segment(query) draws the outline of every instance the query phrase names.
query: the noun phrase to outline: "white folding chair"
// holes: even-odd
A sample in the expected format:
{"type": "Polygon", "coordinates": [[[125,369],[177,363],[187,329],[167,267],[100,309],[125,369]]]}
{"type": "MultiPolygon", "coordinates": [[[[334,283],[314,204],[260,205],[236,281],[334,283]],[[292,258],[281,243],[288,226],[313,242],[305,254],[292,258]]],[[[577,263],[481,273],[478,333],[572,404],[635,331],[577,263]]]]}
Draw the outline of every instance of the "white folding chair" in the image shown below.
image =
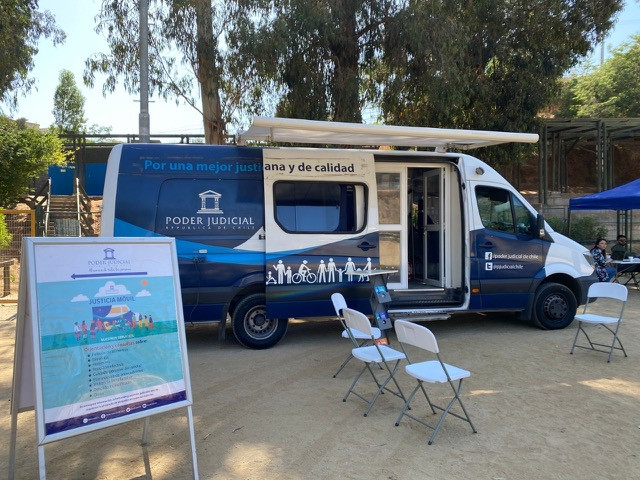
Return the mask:
{"type": "Polygon", "coordinates": [[[627,287],[617,283],[599,282],[591,285],[588,290],[587,301],[581,314],[577,314],[575,318],[578,322],[578,327],[570,353],[573,354],[575,347],[580,348],[597,351],[604,353],[608,353],[608,362],[611,362],[611,356],[614,350],[621,350],[627,358],[626,352],[618,336],[619,329],[628,295],[627,287]],[[597,298],[606,298],[611,299],[615,302],[619,301],[621,304],[619,315],[615,316],[609,316],[587,313],[587,306],[597,298]],[[584,328],[584,324],[599,324],[611,333],[613,337],[611,344],[605,344],[592,341],[584,328]],[[584,334],[589,345],[578,345],[577,341],[580,331],[584,334]],[[619,346],[615,346],[617,341],[619,346]]]}
{"type": "Polygon", "coordinates": [[[394,325],[398,340],[403,351],[407,357],[409,364],[405,366],[405,371],[417,380],[417,385],[409,395],[395,424],[397,427],[404,415],[433,430],[427,444],[432,444],[447,415],[452,415],[469,423],[473,432],[477,432],[460,398],[463,379],[471,376],[470,372],[461,368],[444,363],[441,359],[437,342],[432,332],[426,327],[405,321],[397,320],[394,325]],[[413,398],[419,389],[422,391],[433,413],[436,414],[436,409],[443,412],[435,427],[407,412],[411,409],[410,405],[413,398]],[[424,387],[423,382],[432,383],[448,383],[453,391],[454,395],[445,408],[432,403],[424,387]],[[412,363],[404,344],[411,345],[435,354],[438,359],[412,363]],[[452,406],[457,401],[461,408],[464,416],[451,411],[452,406]],[[458,381],[457,387],[453,382],[458,381]]]}
{"type": "Polygon", "coordinates": [[[406,400],[394,376],[401,360],[405,358],[405,354],[386,345],[378,345],[375,341],[373,329],[368,318],[362,313],[353,309],[345,308],[342,311],[348,334],[352,337],[352,341],[357,345],[357,341],[353,336],[353,331],[359,331],[367,335],[372,344],[353,348],[352,356],[366,364],[361,371],[357,374],[343,400],[345,402],[351,393],[368,403],[364,416],[366,417],[380,395],[385,390],[394,395],[406,400]],[[374,396],[369,400],[359,393],[354,391],[355,386],[362,375],[367,369],[378,387],[374,396]],[[371,368],[372,363],[384,365],[388,375],[383,381],[379,381],[371,368]],[[387,385],[392,379],[396,386],[397,391],[390,390],[387,385]]]}
{"type": "MultiPolygon", "coordinates": [[[[346,301],[342,294],[336,292],[331,295],[331,299],[337,316],[343,326],[343,330],[341,334],[342,338],[351,340],[353,336],[356,341],[353,347],[359,347],[368,344],[370,339],[365,333],[358,331],[352,331],[352,337],[349,334],[342,315],[342,310],[347,307],[346,301]]],[[[350,352],[333,376],[334,379],[346,365],[353,357],[353,356],[350,352]]],[[[379,339],[381,336],[381,330],[376,327],[372,327],[374,339],[379,339]]]]}

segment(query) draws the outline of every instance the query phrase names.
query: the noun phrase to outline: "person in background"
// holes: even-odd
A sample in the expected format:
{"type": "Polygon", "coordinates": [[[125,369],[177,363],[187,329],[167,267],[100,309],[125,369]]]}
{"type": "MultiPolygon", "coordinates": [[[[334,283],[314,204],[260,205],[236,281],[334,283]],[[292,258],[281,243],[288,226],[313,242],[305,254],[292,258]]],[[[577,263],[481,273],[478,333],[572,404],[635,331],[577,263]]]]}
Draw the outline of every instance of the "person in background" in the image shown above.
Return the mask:
{"type": "Polygon", "coordinates": [[[606,248],[607,244],[606,240],[602,238],[598,238],[590,252],[594,260],[596,274],[600,282],[605,282],[609,281],[615,277],[615,269],[610,265],[611,259],[606,259],[606,248]]]}
{"type": "Polygon", "coordinates": [[[625,235],[621,234],[617,236],[617,243],[611,247],[611,258],[614,260],[622,260],[628,256],[636,257],[634,253],[629,251],[627,247],[627,240],[625,235]]]}

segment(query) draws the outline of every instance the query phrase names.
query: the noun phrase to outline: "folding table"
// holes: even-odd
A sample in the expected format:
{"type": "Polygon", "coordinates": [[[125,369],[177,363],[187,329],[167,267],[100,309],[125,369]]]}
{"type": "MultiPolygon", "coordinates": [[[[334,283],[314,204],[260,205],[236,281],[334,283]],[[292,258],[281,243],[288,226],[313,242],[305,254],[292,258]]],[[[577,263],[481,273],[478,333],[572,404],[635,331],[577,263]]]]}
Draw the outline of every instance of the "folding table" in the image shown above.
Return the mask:
{"type": "Polygon", "coordinates": [[[616,269],[616,274],[612,282],[627,285],[630,283],[638,289],[640,289],[640,280],[637,276],[640,272],[640,259],[634,259],[632,260],[615,260],[611,262],[612,266],[616,269]],[[629,274],[629,278],[624,283],[620,281],[620,274],[629,274]]]}

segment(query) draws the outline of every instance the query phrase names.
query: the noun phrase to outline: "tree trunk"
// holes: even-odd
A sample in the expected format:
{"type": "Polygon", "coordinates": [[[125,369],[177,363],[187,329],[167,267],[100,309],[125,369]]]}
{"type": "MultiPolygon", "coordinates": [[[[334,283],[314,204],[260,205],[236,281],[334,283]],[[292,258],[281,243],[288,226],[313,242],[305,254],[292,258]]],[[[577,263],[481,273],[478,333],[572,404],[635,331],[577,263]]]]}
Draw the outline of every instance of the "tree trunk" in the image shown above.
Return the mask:
{"type": "Polygon", "coordinates": [[[334,60],[333,108],[333,120],[337,121],[361,123],[362,119],[361,115],[359,69],[359,49],[357,33],[356,12],[358,2],[352,1],[344,2],[340,1],[335,4],[336,20],[338,28],[336,40],[331,47],[334,60]]]}
{"type": "Polygon", "coordinates": [[[196,9],[197,41],[198,70],[197,75],[200,84],[205,140],[209,144],[224,144],[225,127],[223,119],[220,98],[220,73],[217,65],[218,57],[217,46],[213,34],[212,18],[213,14],[211,0],[195,0],[196,9]]]}

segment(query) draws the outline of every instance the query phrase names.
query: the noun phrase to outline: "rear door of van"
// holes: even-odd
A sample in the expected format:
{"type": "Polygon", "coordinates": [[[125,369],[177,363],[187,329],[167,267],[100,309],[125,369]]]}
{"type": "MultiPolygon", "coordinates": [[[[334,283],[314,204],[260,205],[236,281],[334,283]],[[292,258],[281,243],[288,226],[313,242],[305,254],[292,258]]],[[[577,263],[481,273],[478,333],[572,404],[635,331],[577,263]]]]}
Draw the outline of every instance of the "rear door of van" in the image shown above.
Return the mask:
{"type": "Polygon", "coordinates": [[[378,266],[379,248],[378,244],[377,203],[374,162],[372,153],[342,150],[265,149],[263,153],[266,248],[265,280],[266,284],[267,314],[270,318],[334,315],[330,300],[331,293],[342,292],[349,306],[366,312],[370,311],[369,297],[370,293],[367,272],[378,266]]]}

